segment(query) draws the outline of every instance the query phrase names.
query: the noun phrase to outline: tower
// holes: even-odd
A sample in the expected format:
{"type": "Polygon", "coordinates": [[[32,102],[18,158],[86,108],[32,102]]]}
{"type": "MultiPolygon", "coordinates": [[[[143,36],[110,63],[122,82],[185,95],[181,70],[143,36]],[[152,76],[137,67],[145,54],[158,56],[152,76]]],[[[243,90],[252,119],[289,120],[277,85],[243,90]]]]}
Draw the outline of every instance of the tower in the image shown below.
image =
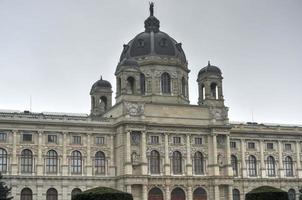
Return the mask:
{"type": "Polygon", "coordinates": [[[224,106],[224,102],[222,84],[222,79],[223,79],[221,71],[218,67],[215,66],[210,64],[210,60],[207,66],[201,69],[198,74],[198,79],[197,79],[199,91],[199,99],[198,104],[201,105],[211,106],[218,107],[222,107],[224,106]]]}
{"type": "Polygon", "coordinates": [[[94,83],[92,87],[90,92],[91,100],[91,116],[94,117],[98,117],[105,113],[106,111],[112,107],[112,87],[110,83],[110,82],[107,81],[102,79],[102,76],[98,81],[94,83]]]}

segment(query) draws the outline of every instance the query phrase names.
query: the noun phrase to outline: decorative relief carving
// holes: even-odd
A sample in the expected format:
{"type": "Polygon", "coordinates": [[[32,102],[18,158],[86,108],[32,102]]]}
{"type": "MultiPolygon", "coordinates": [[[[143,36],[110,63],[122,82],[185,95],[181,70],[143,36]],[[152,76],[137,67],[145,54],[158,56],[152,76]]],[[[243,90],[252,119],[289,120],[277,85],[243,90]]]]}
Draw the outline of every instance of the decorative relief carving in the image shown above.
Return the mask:
{"type": "Polygon", "coordinates": [[[134,103],[128,102],[124,102],[125,107],[126,109],[126,113],[130,115],[131,116],[139,116],[144,114],[144,104],[140,103],[134,103]]]}
{"type": "Polygon", "coordinates": [[[209,109],[210,114],[210,118],[213,119],[221,120],[222,119],[227,119],[228,117],[228,112],[227,108],[216,108],[211,106],[209,109]]]}

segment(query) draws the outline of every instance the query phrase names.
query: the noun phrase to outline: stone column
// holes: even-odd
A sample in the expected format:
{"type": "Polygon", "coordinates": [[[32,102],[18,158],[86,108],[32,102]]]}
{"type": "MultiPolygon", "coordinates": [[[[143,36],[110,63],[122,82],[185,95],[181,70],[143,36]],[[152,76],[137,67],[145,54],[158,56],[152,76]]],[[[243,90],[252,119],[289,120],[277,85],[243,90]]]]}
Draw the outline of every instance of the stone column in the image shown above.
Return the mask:
{"type": "Polygon", "coordinates": [[[188,133],[186,136],[186,145],[187,157],[186,172],[188,176],[192,176],[192,166],[191,151],[191,141],[190,136],[188,133]]]}
{"type": "Polygon", "coordinates": [[[193,187],[189,186],[187,188],[187,200],[192,200],[193,199],[192,192],[192,188],[193,187]]]}
{"type": "Polygon", "coordinates": [[[131,194],[132,189],[131,186],[132,185],[126,185],[126,192],[131,194]]]}
{"type": "Polygon", "coordinates": [[[279,177],[282,178],[284,177],[283,160],[282,155],[282,143],[279,139],[278,144],[278,150],[279,166],[279,177]]]}
{"type": "Polygon", "coordinates": [[[144,131],[142,131],[141,144],[141,163],[142,171],[142,175],[147,175],[148,171],[148,165],[146,153],[146,132],[144,131]]]}
{"type": "Polygon", "coordinates": [[[260,140],[260,173],[262,174],[260,174],[262,178],[266,177],[266,169],[264,159],[264,152],[263,148],[264,150],[263,144],[263,140],[260,140]]]}
{"type": "Polygon", "coordinates": [[[214,176],[218,176],[219,174],[219,167],[217,161],[217,138],[216,134],[213,134],[212,137],[212,147],[213,157],[213,161],[212,165],[213,167],[213,174],[214,176]]]}
{"type": "Polygon", "coordinates": [[[110,137],[110,144],[109,142],[110,150],[110,156],[109,171],[109,175],[113,176],[117,175],[116,174],[114,163],[114,137],[112,134],[110,137]]]}
{"type": "Polygon", "coordinates": [[[298,141],[296,141],[296,147],[297,161],[297,175],[300,179],[302,176],[302,171],[301,166],[300,153],[301,149],[300,151],[300,142],[298,141]]]}
{"type": "Polygon", "coordinates": [[[241,144],[241,162],[242,176],[243,178],[247,177],[246,161],[245,154],[245,140],[243,139],[240,140],[241,144]]]}
{"type": "Polygon", "coordinates": [[[142,187],[142,200],[148,200],[147,187],[148,186],[144,185],[142,187]]]}
{"type": "Polygon", "coordinates": [[[165,190],[165,200],[170,200],[171,199],[170,188],[170,187],[166,185],[165,190]]]}
{"type": "Polygon", "coordinates": [[[131,140],[130,136],[131,138],[130,133],[131,135],[130,131],[128,131],[126,132],[126,136],[125,155],[126,153],[125,158],[125,169],[124,173],[127,174],[132,174],[132,170],[131,155],[131,143],[130,138],[131,140]]]}
{"type": "Polygon", "coordinates": [[[234,186],[230,185],[228,187],[228,198],[229,200],[233,200],[233,187],[234,186]]]}
{"type": "Polygon", "coordinates": [[[94,142],[92,138],[91,140],[91,134],[89,133],[87,133],[87,138],[86,143],[87,151],[86,166],[85,164],[86,170],[86,175],[88,176],[92,176],[93,172],[92,171],[93,169],[92,168],[91,153],[91,142],[94,142]]]}
{"type": "Polygon", "coordinates": [[[13,175],[17,175],[18,173],[18,165],[17,150],[16,143],[17,145],[17,130],[13,130],[13,139],[12,143],[13,141],[12,155],[11,170],[11,174],[13,175]]]}
{"type": "Polygon", "coordinates": [[[214,200],[220,200],[219,186],[217,185],[215,185],[214,188],[214,200]]]}
{"type": "Polygon", "coordinates": [[[227,175],[229,176],[233,176],[233,171],[231,163],[231,156],[230,141],[230,135],[226,135],[226,149],[227,163],[226,161],[227,165],[227,175]]]}
{"type": "Polygon", "coordinates": [[[67,142],[68,134],[67,132],[63,132],[63,139],[62,143],[63,147],[62,158],[62,174],[63,176],[67,176],[68,174],[68,170],[69,172],[68,167],[69,167],[68,164],[67,148],[67,142]]]}
{"type": "Polygon", "coordinates": [[[44,131],[38,131],[38,156],[36,166],[36,174],[39,176],[43,175],[43,169],[44,165],[42,153],[42,144],[43,146],[42,142],[43,138],[42,139],[43,135],[42,136],[43,132],[44,131]]]}
{"type": "Polygon", "coordinates": [[[169,150],[169,143],[168,138],[169,140],[169,136],[166,132],[165,134],[165,142],[164,146],[165,152],[165,162],[164,166],[165,170],[165,175],[170,175],[171,171],[170,169],[170,165],[169,150]]]}

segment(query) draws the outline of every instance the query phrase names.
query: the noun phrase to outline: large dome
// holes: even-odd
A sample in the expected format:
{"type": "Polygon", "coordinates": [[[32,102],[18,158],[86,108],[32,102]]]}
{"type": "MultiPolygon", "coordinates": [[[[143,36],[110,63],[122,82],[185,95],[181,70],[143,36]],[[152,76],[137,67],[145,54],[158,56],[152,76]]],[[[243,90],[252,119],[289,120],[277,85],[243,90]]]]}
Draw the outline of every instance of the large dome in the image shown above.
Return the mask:
{"type": "Polygon", "coordinates": [[[125,45],[122,53],[120,57],[120,61],[119,65],[123,64],[125,60],[132,59],[139,60],[151,56],[155,56],[166,59],[171,59],[178,60],[182,65],[186,66],[187,64],[186,58],[184,52],[182,48],[181,43],[179,43],[167,34],[159,30],[159,26],[160,22],[157,18],[153,16],[153,8],[150,8],[150,15],[145,21],[145,31],[139,34],[132,39],[129,43],[125,45]]]}

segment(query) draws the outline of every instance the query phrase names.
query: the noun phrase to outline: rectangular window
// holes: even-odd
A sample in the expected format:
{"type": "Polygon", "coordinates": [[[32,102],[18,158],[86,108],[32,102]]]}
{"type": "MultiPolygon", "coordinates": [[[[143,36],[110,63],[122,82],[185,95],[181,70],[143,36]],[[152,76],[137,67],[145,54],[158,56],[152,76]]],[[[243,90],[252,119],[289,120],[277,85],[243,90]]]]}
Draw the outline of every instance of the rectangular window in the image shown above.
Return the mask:
{"type": "Polygon", "coordinates": [[[0,141],[6,141],[7,137],[7,133],[1,132],[0,133],[0,141]]]}
{"type": "Polygon", "coordinates": [[[181,138],[179,137],[173,137],[173,143],[176,144],[180,144],[181,142],[181,138]]]}
{"type": "Polygon", "coordinates": [[[200,137],[196,137],[195,140],[195,145],[201,145],[202,143],[202,138],[200,137]]]}
{"type": "Polygon", "coordinates": [[[81,136],[73,136],[73,144],[81,144],[81,136]]]}
{"type": "Polygon", "coordinates": [[[291,144],[285,144],[285,150],[287,151],[291,151],[291,144]]]}
{"type": "Polygon", "coordinates": [[[27,142],[31,142],[32,140],[32,134],[29,133],[25,133],[21,136],[23,136],[22,141],[27,142]]]}
{"type": "Polygon", "coordinates": [[[96,137],[96,144],[101,144],[101,145],[105,144],[105,138],[103,137],[96,137]]]}
{"type": "Polygon", "coordinates": [[[152,144],[158,144],[159,142],[159,136],[152,136],[150,137],[151,143],[152,144]]]}
{"type": "Polygon", "coordinates": [[[249,142],[248,145],[248,149],[255,149],[255,143],[253,142],[249,142]]]}
{"type": "Polygon", "coordinates": [[[57,135],[48,135],[48,143],[57,143],[57,135]]]}
{"type": "Polygon", "coordinates": [[[230,147],[234,149],[236,149],[236,142],[232,141],[230,143],[230,147]]]}
{"type": "Polygon", "coordinates": [[[274,147],[273,143],[267,143],[267,149],[272,150],[274,149],[274,147]]]}

